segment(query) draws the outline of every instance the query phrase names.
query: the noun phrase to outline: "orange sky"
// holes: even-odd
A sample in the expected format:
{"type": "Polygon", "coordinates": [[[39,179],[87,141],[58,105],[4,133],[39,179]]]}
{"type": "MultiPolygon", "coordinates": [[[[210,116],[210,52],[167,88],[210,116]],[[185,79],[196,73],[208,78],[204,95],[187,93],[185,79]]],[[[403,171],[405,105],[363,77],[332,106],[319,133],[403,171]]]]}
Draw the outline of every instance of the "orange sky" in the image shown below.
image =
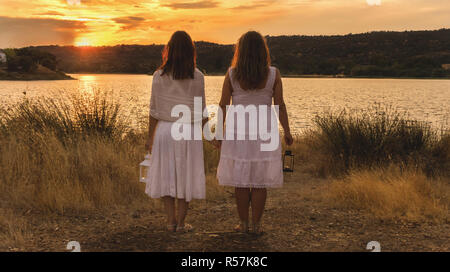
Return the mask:
{"type": "Polygon", "coordinates": [[[202,40],[223,43],[234,43],[242,33],[250,29],[260,31],[265,35],[289,35],[296,34],[305,35],[357,33],[378,30],[413,30],[450,28],[450,0],[259,0],[249,1],[227,0],[192,0],[145,0],[141,1],[129,0],[0,0],[0,48],[55,44],[66,45],[101,45],[166,43],[174,30],[187,30],[195,40],[202,40]]]}

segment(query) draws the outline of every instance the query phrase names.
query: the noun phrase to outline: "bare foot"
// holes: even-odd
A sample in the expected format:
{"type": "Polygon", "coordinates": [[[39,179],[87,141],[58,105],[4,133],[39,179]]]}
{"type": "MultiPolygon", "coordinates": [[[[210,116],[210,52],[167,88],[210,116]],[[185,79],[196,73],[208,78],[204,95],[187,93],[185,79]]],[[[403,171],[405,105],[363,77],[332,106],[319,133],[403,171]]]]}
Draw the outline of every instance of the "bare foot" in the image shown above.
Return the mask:
{"type": "Polygon", "coordinates": [[[179,226],[176,228],[176,232],[184,233],[193,231],[193,229],[194,229],[192,225],[188,224],[184,224],[184,226],[179,226]]]}
{"type": "Polygon", "coordinates": [[[234,229],[236,232],[248,233],[249,231],[249,229],[248,222],[244,222],[245,221],[241,222],[238,226],[237,224],[234,229]]]}

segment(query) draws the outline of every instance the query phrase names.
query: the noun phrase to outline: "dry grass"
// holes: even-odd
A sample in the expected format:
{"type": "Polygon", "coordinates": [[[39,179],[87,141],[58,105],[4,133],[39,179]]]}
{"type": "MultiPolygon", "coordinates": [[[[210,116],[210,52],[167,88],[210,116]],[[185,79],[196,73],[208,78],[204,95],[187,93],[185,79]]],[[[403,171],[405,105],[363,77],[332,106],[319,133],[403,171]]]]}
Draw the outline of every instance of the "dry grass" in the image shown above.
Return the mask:
{"type": "Polygon", "coordinates": [[[25,220],[9,211],[4,210],[0,208],[0,251],[15,251],[29,243],[32,234],[30,230],[29,223],[25,220]]]}
{"type": "Polygon", "coordinates": [[[2,198],[12,205],[36,209],[44,211],[57,211],[61,213],[69,211],[85,211],[90,209],[107,207],[112,208],[118,205],[131,205],[135,202],[147,200],[138,181],[137,166],[141,157],[142,150],[130,142],[115,143],[103,138],[93,136],[88,139],[80,139],[75,143],[63,144],[52,134],[35,134],[33,143],[31,146],[14,137],[2,142],[2,155],[0,159],[0,167],[2,174],[0,178],[0,190],[2,194],[2,198]]]}
{"type": "MultiPolygon", "coordinates": [[[[138,182],[138,166],[145,154],[144,145],[146,132],[129,130],[118,106],[103,98],[95,96],[91,99],[85,98],[81,99],[73,98],[66,103],[51,101],[25,101],[7,112],[0,112],[0,237],[1,243],[0,248],[19,248],[30,238],[29,223],[21,217],[24,210],[38,211],[40,215],[55,213],[62,215],[84,214],[115,209],[154,209],[160,205],[145,195],[142,183],[138,182]]],[[[332,183],[326,196],[332,203],[345,208],[365,210],[381,218],[439,221],[448,220],[449,198],[449,183],[438,179],[430,180],[420,171],[403,171],[391,168],[387,170],[365,171],[349,171],[350,175],[332,183]]],[[[347,169],[335,161],[339,159],[328,149],[336,138],[339,143],[340,136],[336,134],[326,137],[315,130],[296,136],[295,144],[289,148],[296,156],[296,171],[326,177],[347,169]]],[[[219,186],[215,177],[220,153],[206,142],[204,147],[208,202],[219,202],[233,194],[232,189],[219,186]]],[[[433,164],[445,169],[443,165],[450,162],[450,136],[445,136],[436,142],[426,142],[427,154],[437,162],[427,164],[433,171],[433,164]]],[[[358,154],[349,152],[350,161],[358,161],[358,154]]],[[[421,132],[414,131],[414,135],[418,134],[419,147],[422,141],[421,132]]],[[[335,150],[341,150],[337,144],[335,150]]],[[[415,153],[408,152],[408,157],[415,153]]],[[[333,119],[328,124],[333,125],[333,119]]]]}
{"type": "Polygon", "coordinates": [[[331,205],[347,209],[354,209],[366,211],[375,217],[382,219],[416,221],[429,221],[442,222],[450,219],[449,209],[450,207],[450,184],[449,180],[432,180],[422,173],[414,170],[402,171],[395,167],[374,171],[357,171],[353,172],[343,179],[334,181],[330,184],[329,189],[324,195],[331,205]]]}
{"type": "Polygon", "coordinates": [[[394,108],[378,105],[363,111],[352,111],[344,110],[339,114],[331,113],[315,117],[315,128],[309,133],[308,137],[311,154],[315,154],[321,164],[324,171],[335,176],[347,175],[352,169],[363,169],[385,167],[394,164],[406,167],[420,169],[430,176],[437,176],[449,174],[448,170],[450,153],[448,135],[441,135],[438,130],[432,127],[430,123],[410,119],[406,113],[401,113],[394,108]]]}
{"type": "Polygon", "coordinates": [[[120,106],[108,100],[107,95],[99,93],[91,97],[70,98],[66,102],[51,100],[25,100],[8,111],[0,111],[0,184],[1,202],[13,208],[23,208],[49,212],[65,213],[70,212],[78,213],[94,209],[110,209],[119,206],[131,206],[137,203],[141,204],[150,203],[138,181],[138,166],[145,152],[143,147],[144,133],[137,134],[125,127],[126,119],[120,116],[120,106]]]}
{"type": "Polygon", "coordinates": [[[328,157],[317,149],[314,144],[315,140],[314,135],[312,131],[308,131],[301,134],[299,134],[294,137],[294,144],[289,147],[283,146],[283,150],[288,149],[292,151],[295,156],[296,167],[301,167],[301,170],[298,170],[316,177],[326,178],[332,174],[332,165],[331,165],[328,157]]]}
{"type": "MultiPolygon", "coordinates": [[[[143,209],[150,210],[159,209],[159,201],[151,200],[144,192],[144,185],[138,182],[139,164],[144,159],[145,151],[144,147],[146,132],[134,131],[125,126],[126,121],[120,114],[120,107],[109,102],[104,98],[95,96],[90,99],[86,97],[80,98],[72,98],[65,102],[49,100],[24,101],[8,111],[0,112],[0,208],[2,212],[0,216],[1,248],[22,248],[29,235],[26,221],[22,215],[23,211],[31,210],[42,215],[54,213],[66,216],[92,214],[96,212],[122,209],[135,210],[143,209]]],[[[210,145],[205,143],[205,163],[207,178],[207,193],[210,198],[219,200],[228,196],[225,189],[217,184],[215,173],[220,153],[210,145]]]]}

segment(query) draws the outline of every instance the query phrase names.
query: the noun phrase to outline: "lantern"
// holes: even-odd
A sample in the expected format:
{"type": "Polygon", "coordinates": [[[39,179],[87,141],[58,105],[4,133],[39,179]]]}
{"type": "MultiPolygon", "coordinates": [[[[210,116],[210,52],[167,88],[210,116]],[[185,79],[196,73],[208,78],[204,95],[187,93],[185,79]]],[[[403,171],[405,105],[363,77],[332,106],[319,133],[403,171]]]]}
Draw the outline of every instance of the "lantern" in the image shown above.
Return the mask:
{"type": "Polygon", "coordinates": [[[286,172],[294,172],[294,156],[290,150],[286,150],[284,155],[283,158],[283,171],[286,172]]]}
{"type": "Polygon", "coordinates": [[[140,163],[140,182],[146,182],[147,176],[151,161],[150,162],[151,156],[152,155],[148,153],[145,157],[145,159],[144,161],[140,163]]]}

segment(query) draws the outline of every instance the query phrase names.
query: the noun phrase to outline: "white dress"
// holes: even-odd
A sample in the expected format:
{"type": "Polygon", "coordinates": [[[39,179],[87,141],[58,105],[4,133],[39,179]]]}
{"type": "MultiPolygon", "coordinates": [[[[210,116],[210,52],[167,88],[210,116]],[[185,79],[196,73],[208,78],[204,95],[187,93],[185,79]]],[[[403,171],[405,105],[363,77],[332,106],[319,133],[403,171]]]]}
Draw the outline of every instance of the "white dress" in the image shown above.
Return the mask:
{"type": "MultiPolygon", "coordinates": [[[[204,168],[203,145],[202,140],[183,140],[176,140],[172,137],[171,132],[173,121],[166,121],[172,118],[166,114],[170,113],[165,109],[167,105],[162,105],[162,103],[171,103],[174,101],[169,101],[171,97],[175,97],[175,104],[182,102],[181,93],[185,99],[190,100],[189,94],[192,94],[191,99],[195,99],[193,94],[201,93],[204,98],[204,90],[197,90],[204,86],[203,75],[200,71],[196,70],[195,79],[173,80],[167,75],[162,76],[157,72],[154,74],[152,90],[152,107],[151,112],[152,116],[159,120],[156,128],[147,178],[145,191],[151,198],[159,198],[168,196],[180,199],[185,199],[188,203],[193,199],[205,199],[205,173],[204,168]],[[155,101],[158,101],[158,107],[155,106],[155,101]]],[[[194,129],[200,130],[201,136],[201,122],[190,123],[192,136],[194,136],[194,129]]],[[[185,104],[193,103],[186,100],[185,104]]]]}
{"type": "MultiPolygon", "coordinates": [[[[281,144],[277,125],[275,134],[279,145],[274,150],[270,151],[261,151],[261,144],[270,142],[259,139],[255,140],[250,140],[249,134],[250,134],[248,118],[246,120],[246,136],[245,140],[237,140],[237,126],[235,127],[236,133],[233,141],[225,139],[222,143],[220,159],[217,174],[220,185],[244,188],[268,188],[281,187],[283,183],[283,174],[282,165],[281,144]]],[[[233,69],[230,69],[229,73],[233,89],[232,98],[232,104],[245,106],[252,105],[266,105],[270,108],[272,104],[273,94],[273,89],[276,77],[276,68],[270,67],[269,74],[266,85],[263,89],[255,90],[243,90],[233,76],[233,69]]],[[[227,119],[231,117],[228,112],[227,119]]]]}

